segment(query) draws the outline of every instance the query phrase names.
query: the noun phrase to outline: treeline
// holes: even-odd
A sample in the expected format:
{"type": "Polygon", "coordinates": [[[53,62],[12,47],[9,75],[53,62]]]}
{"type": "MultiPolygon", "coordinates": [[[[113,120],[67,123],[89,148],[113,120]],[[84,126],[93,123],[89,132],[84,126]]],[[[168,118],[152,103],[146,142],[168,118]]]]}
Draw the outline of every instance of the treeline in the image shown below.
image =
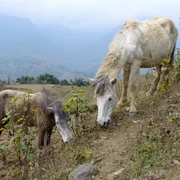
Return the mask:
{"type": "Polygon", "coordinates": [[[21,77],[16,79],[16,83],[23,84],[54,84],[65,85],[69,86],[67,85],[82,86],[88,86],[89,84],[89,82],[82,78],[75,78],[74,80],[72,79],[68,80],[64,79],[65,80],[60,80],[56,77],[53,75],[46,73],[45,74],[41,74],[37,77],[36,78],[29,76],[23,76],[21,77]]]}

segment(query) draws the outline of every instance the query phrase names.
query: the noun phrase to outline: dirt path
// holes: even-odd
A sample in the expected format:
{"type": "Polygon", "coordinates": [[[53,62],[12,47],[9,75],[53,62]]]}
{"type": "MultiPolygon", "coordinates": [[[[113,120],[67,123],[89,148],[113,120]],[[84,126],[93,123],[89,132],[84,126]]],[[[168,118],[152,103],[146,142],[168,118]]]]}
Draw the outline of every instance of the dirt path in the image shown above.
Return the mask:
{"type": "Polygon", "coordinates": [[[113,172],[117,171],[122,168],[126,168],[126,164],[131,153],[132,147],[135,141],[136,136],[139,129],[140,123],[133,122],[132,118],[129,120],[125,119],[121,121],[121,122],[114,125],[109,125],[111,126],[107,128],[109,129],[100,130],[99,133],[99,139],[92,143],[94,154],[97,158],[97,163],[96,161],[95,165],[98,169],[100,171],[98,175],[94,178],[97,180],[107,180],[110,174],[111,175],[113,172]],[[130,122],[125,122],[125,121],[129,121],[130,122]]]}

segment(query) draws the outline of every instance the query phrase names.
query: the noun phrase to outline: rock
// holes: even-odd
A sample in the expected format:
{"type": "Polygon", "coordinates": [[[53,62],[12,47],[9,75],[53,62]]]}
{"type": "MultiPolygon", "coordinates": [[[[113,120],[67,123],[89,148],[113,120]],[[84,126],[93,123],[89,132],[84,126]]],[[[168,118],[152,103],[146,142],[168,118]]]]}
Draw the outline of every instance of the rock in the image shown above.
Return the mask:
{"type": "Polygon", "coordinates": [[[174,159],[173,162],[175,165],[180,166],[180,162],[178,160],[174,159]]]}
{"type": "Polygon", "coordinates": [[[107,140],[108,138],[109,137],[103,136],[101,136],[100,139],[107,140]]]}
{"type": "Polygon", "coordinates": [[[68,177],[68,180],[91,180],[94,175],[96,175],[97,171],[97,170],[92,164],[88,163],[81,165],[76,168],[72,171],[68,177]]]}
{"type": "Polygon", "coordinates": [[[136,124],[137,123],[141,121],[139,120],[135,121],[131,121],[136,124]]]}
{"type": "Polygon", "coordinates": [[[108,175],[108,180],[116,180],[120,179],[120,175],[122,175],[122,174],[125,169],[126,168],[121,168],[121,169],[113,173],[109,176],[108,175]]]}
{"type": "Polygon", "coordinates": [[[129,118],[136,118],[137,114],[135,112],[131,112],[129,116],[131,117],[129,118]]]}
{"type": "Polygon", "coordinates": [[[180,117],[180,112],[178,111],[177,111],[172,114],[179,117],[180,117]]]}

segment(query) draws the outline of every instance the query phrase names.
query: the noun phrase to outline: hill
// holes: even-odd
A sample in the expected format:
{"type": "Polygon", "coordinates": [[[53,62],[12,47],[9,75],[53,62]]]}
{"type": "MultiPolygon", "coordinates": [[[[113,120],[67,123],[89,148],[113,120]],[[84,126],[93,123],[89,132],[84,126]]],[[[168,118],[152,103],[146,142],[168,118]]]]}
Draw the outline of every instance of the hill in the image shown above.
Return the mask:
{"type": "Polygon", "coordinates": [[[62,59],[63,56],[61,51],[61,47],[54,41],[44,36],[42,30],[35,25],[29,20],[24,18],[13,17],[13,16],[0,15],[0,22],[1,26],[0,31],[0,40],[1,38],[0,47],[0,64],[1,62],[0,71],[0,78],[7,78],[7,76],[11,76],[11,78],[16,78],[25,75],[36,76],[40,74],[45,72],[50,73],[56,76],[61,79],[65,78],[82,77],[88,77],[87,73],[82,73],[76,70],[70,70],[64,63],[62,59]]]}
{"type": "MultiPolygon", "coordinates": [[[[110,30],[108,29],[88,31],[80,30],[75,30],[65,26],[61,25],[46,24],[38,26],[32,23],[29,19],[10,16],[0,14],[0,25],[1,23],[0,32],[0,64],[1,62],[0,71],[0,77],[6,80],[9,75],[13,79],[17,78],[23,75],[35,76],[46,72],[54,75],[61,79],[68,79],[78,77],[88,78],[89,77],[93,77],[106,55],[107,54],[108,46],[112,40],[117,31],[120,29],[121,25],[110,30]]],[[[178,40],[177,47],[180,47],[180,40],[178,40]]],[[[144,74],[148,70],[141,70],[144,74]]]]}

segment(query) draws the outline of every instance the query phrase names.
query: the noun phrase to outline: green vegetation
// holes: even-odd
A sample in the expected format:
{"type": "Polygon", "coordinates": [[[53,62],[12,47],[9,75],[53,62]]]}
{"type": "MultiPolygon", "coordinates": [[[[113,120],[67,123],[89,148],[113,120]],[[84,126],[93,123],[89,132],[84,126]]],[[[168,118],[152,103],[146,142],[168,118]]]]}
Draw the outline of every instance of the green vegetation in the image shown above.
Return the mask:
{"type": "Polygon", "coordinates": [[[70,81],[71,85],[82,86],[88,86],[89,85],[89,81],[86,81],[82,78],[76,78],[73,80],[71,79],[70,81]]]}
{"type": "Polygon", "coordinates": [[[40,74],[37,78],[37,83],[44,84],[59,84],[59,80],[55,77],[53,77],[55,76],[47,73],[43,74],[40,74]]]}
{"type": "Polygon", "coordinates": [[[65,79],[63,81],[62,79],[59,83],[59,85],[63,85],[67,86],[71,85],[69,81],[65,79]]]}
{"type": "MultiPolygon", "coordinates": [[[[64,80],[60,80],[56,77],[53,75],[46,73],[45,74],[41,74],[36,78],[28,76],[23,76],[19,78],[17,78],[16,83],[23,84],[38,84],[36,83],[45,84],[56,84],[68,86],[68,85],[79,86],[88,86],[89,84],[90,83],[82,78],[75,78],[73,81],[72,79],[69,81],[65,79],[64,80]]],[[[2,83],[6,84],[6,82],[7,81],[0,81],[0,85],[2,83]]],[[[8,82],[7,84],[10,84],[10,80],[8,77],[8,82]]]]}
{"type": "Polygon", "coordinates": [[[83,120],[84,122],[87,115],[88,108],[87,103],[87,98],[84,94],[84,90],[83,89],[73,88],[72,90],[72,94],[69,98],[67,102],[65,103],[64,108],[65,111],[70,113],[70,114],[74,115],[74,122],[72,123],[74,131],[74,134],[77,136],[79,136],[81,132],[81,125],[83,120]]]}
{"type": "Polygon", "coordinates": [[[22,84],[31,84],[35,83],[35,79],[36,78],[27,76],[23,76],[19,78],[17,78],[16,82],[22,84]]]}

